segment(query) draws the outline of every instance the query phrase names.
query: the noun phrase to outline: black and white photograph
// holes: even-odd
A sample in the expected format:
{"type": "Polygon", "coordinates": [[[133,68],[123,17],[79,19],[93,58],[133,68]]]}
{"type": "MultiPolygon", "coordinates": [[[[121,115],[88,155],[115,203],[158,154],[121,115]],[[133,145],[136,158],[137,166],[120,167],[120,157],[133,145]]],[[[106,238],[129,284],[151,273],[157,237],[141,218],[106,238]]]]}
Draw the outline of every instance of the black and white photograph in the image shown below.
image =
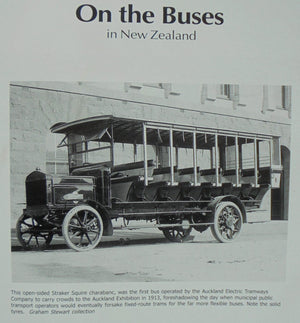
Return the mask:
{"type": "Polygon", "coordinates": [[[16,282],[148,282],[173,281],[285,281],[288,215],[289,207],[291,101],[292,87],[288,85],[190,84],[126,82],[113,83],[81,82],[10,82],[11,209],[12,280],[16,282]]]}

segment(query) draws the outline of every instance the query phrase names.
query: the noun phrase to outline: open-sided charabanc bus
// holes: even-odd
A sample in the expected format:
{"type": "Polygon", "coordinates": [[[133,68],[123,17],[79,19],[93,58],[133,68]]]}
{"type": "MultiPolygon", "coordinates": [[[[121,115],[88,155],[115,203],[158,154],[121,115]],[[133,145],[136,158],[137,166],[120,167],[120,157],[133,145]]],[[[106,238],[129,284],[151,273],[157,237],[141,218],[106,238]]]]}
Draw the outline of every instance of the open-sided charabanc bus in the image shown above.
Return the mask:
{"type": "Polygon", "coordinates": [[[281,173],[278,138],[265,135],[200,128],[171,123],[156,122],[123,118],[112,116],[98,116],[65,123],[58,123],[50,128],[53,133],[65,135],[59,145],[68,149],[69,176],[59,176],[46,174],[36,170],[26,177],[26,208],[17,223],[17,235],[22,246],[27,249],[42,249],[49,245],[54,234],[63,235],[68,246],[78,251],[90,250],[98,245],[103,235],[113,235],[112,220],[122,218],[125,226],[132,227],[133,220],[140,221],[138,227],[155,227],[162,231],[166,238],[174,242],[182,242],[189,238],[192,228],[200,233],[210,227],[213,235],[219,242],[231,242],[238,237],[249,214],[257,214],[270,213],[270,187],[279,187],[281,173]],[[121,164],[119,160],[127,162],[121,164]]]}

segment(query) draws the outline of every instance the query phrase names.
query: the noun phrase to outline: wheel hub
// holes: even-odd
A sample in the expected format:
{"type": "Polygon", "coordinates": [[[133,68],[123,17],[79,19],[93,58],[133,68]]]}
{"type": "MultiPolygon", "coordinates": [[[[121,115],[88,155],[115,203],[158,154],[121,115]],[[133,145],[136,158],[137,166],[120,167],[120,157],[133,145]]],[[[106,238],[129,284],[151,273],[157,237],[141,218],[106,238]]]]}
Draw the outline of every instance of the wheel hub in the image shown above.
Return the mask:
{"type": "Polygon", "coordinates": [[[234,218],[232,214],[228,215],[228,216],[226,220],[226,226],[230,228],[232,228],[234,224],[234,218]]]}
{"type": "Polygon", "coordinates": [[[184,230],[186,230],[190,228],[190,224],[188,220],[184,220],[183,219],[181,228],[184,230]]]}

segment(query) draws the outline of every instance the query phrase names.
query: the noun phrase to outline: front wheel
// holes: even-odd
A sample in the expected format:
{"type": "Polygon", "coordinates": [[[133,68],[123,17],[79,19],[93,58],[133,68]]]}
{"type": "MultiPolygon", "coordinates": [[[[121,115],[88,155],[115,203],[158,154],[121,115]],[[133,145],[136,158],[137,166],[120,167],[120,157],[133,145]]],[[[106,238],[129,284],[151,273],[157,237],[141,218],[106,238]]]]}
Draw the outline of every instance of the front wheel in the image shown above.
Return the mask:
{"type": "Polygon", "coordinates": [[[22,215],[18,220],[16,226],[17,238],[20,243],[25,250],[29,250],[34,251],[43,250],[47,248],[51,242],[53,237],[53,233],[48,229],[47,229],[40,223],[35,219],[28,215],[22,215]]]}
{"type": "Polygon", "coordinates": [[[216,208],[214,219],[214,224],[210,226],[212,233],[216,240],[220,242],[225,243],[231,242],[237,238],[242,230],[243,220],[241,211],[237,205],[232,202],[228,201],[226,202],[221,202],[216,208]]]}
{"type": "Polygon", "coordinates": [[[88,205],[81,205],[75,207],[68,212],[64,219],[62,227],[62,232],[65,240],[68,246],[73,249],[77,251],[87,251],[92,249],[96,247],[100,241],[102,236],[103,230],[103,223],[100,215],[95,209],[88,205]]]}

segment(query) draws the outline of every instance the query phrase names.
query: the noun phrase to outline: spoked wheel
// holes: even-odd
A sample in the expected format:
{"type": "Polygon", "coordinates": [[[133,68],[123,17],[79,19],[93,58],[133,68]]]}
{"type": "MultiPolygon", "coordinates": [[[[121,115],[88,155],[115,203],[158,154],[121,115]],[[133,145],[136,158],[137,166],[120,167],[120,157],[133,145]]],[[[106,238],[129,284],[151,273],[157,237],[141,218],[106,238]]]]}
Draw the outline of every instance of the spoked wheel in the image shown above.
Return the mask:
{"type": "Polygon", "coordinates": [[[43,250],[47,248],[51,242],[53,237],[53,233],[46,229],[35,219],[27,215],[22,215],[17,222],[16,229],[17,233],[17,237],[20,243],[24,249],[29,250],[43,250]]]}
{"type": "Polygon", "coordinates": [[[187,240],[190,235],[192,228],[190,225],[190,221],[186,219],[181,219],[179,220],[173,219],[173,222],[170,218],[169,221],[173,224],[182,224],[179,226],[172,226],[165,228],[161,229],[164,235],[169,241],[174,242],[183,242],[187,240]]]}
{"type": "Polygon", "coordinates": [[[195,224],[193,227],[195,230],[201,233],[205,231],[209,228],[209,225],[198,225],[196,224],[200,224],[204,222],[205,222],[203,218],[203,216],[195,215],[192,217],[192,221],[194,225],[195,224]]]}
{"type": "Polygon", "coordinates": [[[73,249],[77,251],[87,251],[92,249],[96,247],[100,241],[102,236],[103,230],[103,223],[101,217],[97,211],[93,208],[87,205],[81,205],[75,207],[68,212],[64,219],[62,228],[62,232],[65,240],[68,246],[73,249]]]}
{"type": "Polygon", "coordinates": [[[214,223],[211,227],[212,233],[215,238],[220,242],[224,243],[227,242],[231,242],[236,239],[239,235],[242,229],[243,221],[242,214],[238,206],[235,203],[227,201],[229,202],[221,202],[217,207],[215,213],[214,223]]]}

